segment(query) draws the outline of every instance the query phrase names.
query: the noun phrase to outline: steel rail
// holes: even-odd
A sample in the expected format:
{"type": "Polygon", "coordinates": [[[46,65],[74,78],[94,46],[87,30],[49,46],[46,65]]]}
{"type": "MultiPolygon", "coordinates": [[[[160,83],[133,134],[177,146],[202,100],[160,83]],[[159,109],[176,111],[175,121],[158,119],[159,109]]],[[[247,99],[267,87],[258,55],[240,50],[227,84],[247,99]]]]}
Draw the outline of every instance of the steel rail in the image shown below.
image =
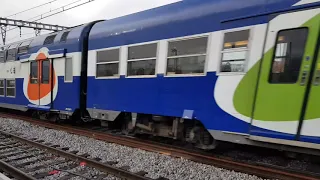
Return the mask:
{"type": "MultiPolygon", "coordinates": [[[[113,175],[120,178],[131,180],[151,180],[151,178],[150,178],[133,173],[119,168],[114,167],[110,165],[104,164],[94,160],[90,159],[62,150],[43,144],[30,140],[20,137],[10,133],[4,131],[0,131],[0,133],[11,137],[11,138],[16,140],[30,145],[34,147],[36,147],[40,149],[44,149],[49,152],[53,154],[60,155],[58,156],[64,157],[77,162],[84,162],[88,165],[87,166],[95,168],[100,170],[108,174],[113,175]]],[[[11,168],[15,171],[19,172],[19,170],[11,166],[10,168],[11,168]]],[[[20,179],[24,179],[26,178],[22,178],[20,179]]]]}
{"type": "Polygon", "coordinates": [[[168,155],[175,157],[180,157],[188,159],[194,161],[215,166],[218,167],[244,173],[258,176],[264,178],[274,179],[293,180],[317,180],[320,179],[312,176],[297,172],[291,172],[269,167],[266,167],[239,162],[237,162],[230,160],[217,157],[209,156],[180,149],[158,145],[155,143],[148,143],[131,138],[120,137],[105,133],[101,132],[93,132],[89,130],[81,129],[73,127],[67,125],[63,125],[53,124],[48,122],[35,120],[29,117],[6,114],[0,113],[0,117],[20,119],[31,123],[37,125],[44,127],[53,129],[66,131],[66,132],[88,137],[103,141],[122,145],[140,149],[148,151],[155,152],[168,155]]]}
{"type": "Polygon", "coordinates": [[[5,172],[6,172],[11,176],[17,179],[26,180],[37,180],[31,176],[30,176],[22,171],[14,167],[7,163],[4,163],[6,162],[0,160],[0,169],[1,169],[5,172]]]}

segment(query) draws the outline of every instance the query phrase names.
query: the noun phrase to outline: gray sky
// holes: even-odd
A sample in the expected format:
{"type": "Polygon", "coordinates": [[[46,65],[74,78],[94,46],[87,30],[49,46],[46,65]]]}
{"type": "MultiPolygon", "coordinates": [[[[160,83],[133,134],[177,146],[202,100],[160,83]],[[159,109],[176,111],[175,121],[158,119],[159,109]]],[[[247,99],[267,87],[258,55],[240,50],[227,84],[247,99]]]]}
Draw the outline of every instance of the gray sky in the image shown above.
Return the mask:
{"type": "MultiPolygon", "coordinates": [[[[125,15],[144,10],[156,7],[175,2],[180,1],[181,0],[94,0],[94,1],[82,6],[73,9],[48,18],[41,20],[40,22],[60,25],[67,26],[73,26],[95,20],[100,19],[109,19],[125,15]]],[[[5,17],[38,5],[48,2],[53,0],[1,0],[0,17],[5,17]]],[[[58,0],[53,2],[48,5],[37,8],[27,12],[9,17],[7,18],[26,20],[34,20],[35,16],[51,11],[60,7],[71,3],[76,2],[77,3],[67,6],[70,7],[87,1],[89,0],[58,0]]],[[[21,39],[19,29],[12,30],[8,32],[7,37],[7,43],[16,41],[34,36],[34,30],[22,28],[22,35],[21,39]]],[[[42,31],[42,34],[48,33],[46,31],[42,31]]],[[[0,39],[0,44],[2,44],[2,39],[0,39]]],[[[9,29],[13,27],[8,27],[9,29]]]]}

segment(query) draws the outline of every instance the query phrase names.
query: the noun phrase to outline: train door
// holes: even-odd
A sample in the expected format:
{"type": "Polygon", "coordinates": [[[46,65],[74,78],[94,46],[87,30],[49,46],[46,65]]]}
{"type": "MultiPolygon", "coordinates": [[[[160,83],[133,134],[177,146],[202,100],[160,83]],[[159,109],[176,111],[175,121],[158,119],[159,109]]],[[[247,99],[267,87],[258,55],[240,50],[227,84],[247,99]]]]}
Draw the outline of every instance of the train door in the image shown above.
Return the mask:
{"type": "Polygon", "coordinates": [[[51,97],[52,91],[52,85],[51,64],[51,60],[47,59],[39,61],[40,65],[41,78],[40,79],[40,98],[39,96],[40,101],[40,105],[44,105],[50,107],[51,110],[52,102],[52,95],[51,97]]]}
{"type": "Polygon", "coordinates": [[[52,97],[52,85],[53,81],[52,70],[52,65],[51,60],[47,59],[41,59],[34,61],[32,61],[30,67],[31,77],[30,81],[32,86],[32,95],[35,96],[31,99],[34,99],[33,103],[37,105],[39,109],[45,110],[49,110],[53,108],[52,97]]]}
{"type": "MultiPolygon", "coordinates": [[[[251,130],[250,134],[256,137],[260,136],[274,138],[292,140],[297,140],[300,129],[304,121],[306,106],[308,103],[308,97],[313,75],[318,83],[319,70],[314,76],[314,68],[316,64],[316,58],[317,43],[319,35],[320,8],[317,8],[287,13],[273,16],[268,26],[268,30],[265,44],[264,55],[260,68],[260,72],[255,103],[251,130]]],[[[318,88],[313,88],[312,93],[316,92],[318,88]]]]}
{"type": "Polygon", "coordinates": [[[298,132],[299,139],[303,141],[320,143],[320,109],[319,111],[320,103],[320,36],[319,34],[318,41],[316,51],[316,55],[314,63],[312,72],[313,72],[312,78],[308,88],[307,97],[308,98],[305,105],[306,107],[304,114],[304,117],[303,122],[300,122],[298,132]]]}

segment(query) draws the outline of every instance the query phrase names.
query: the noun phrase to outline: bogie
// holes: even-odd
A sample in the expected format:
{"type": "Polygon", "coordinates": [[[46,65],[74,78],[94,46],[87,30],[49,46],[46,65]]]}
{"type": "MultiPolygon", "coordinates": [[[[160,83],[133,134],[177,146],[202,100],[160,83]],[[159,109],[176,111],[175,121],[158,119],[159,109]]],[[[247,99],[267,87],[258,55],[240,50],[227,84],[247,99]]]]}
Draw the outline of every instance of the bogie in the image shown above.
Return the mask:
{"type": "Polygon", "coordinates": [[[188,120],[180,118],[163,116],[145,114],[133,113],[123,113],[119,115],[119,118],[114,122],[109,122],[108,125],[117,123],[121,124],[121,131],[126,135],[135,135],[139,134],[144,135],[150,135],[156,137],[168,138],[185,142],[191,143],[196,147],[200,149],[215,149],[217,144],[213,137],[211,135],[201,123],[200,121],[194,120],[188,120]]]}

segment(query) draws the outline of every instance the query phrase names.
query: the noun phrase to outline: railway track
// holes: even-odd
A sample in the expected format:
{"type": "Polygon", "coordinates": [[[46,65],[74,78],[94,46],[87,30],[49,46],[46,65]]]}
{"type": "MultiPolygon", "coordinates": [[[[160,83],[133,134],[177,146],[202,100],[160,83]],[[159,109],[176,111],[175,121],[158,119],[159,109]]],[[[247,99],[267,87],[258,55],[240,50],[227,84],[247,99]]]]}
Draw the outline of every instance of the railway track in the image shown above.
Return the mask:
{"type": "Polygon", "coordinates": [[[19,116],[10,114],[2,114],[1,112],[0,117],[18,119],[24,120],[33,124],[48,128],[65,131],[71,133],[83,136],[85,136],[112,143],[118,144],[135,148],[139,148],[148,151],[169,155],[176,157],[182,157],[193,161],[211,165],[222,168],[236,171],[254,175],[264,178],[273,179],[296,180],[296,179],[303,180],[313,180],[320,179],[318,175],[314,174],[299,172],[295,172],[277,167],[258,165],[260,164],[250,164],[241,162],[237,162],[231,159],[216,157],[205,155],[169,146],[164,146],[163,144],[146,141],[138,140],[134,138],[127,138],[119,136],[115,136],[107,133],[96,131],[65,125],[52,124],[52,123],[43,121],[35,120],[31,118],[23,116],[19,116]]]}
{"type": "Polygon", "coordinates": [[[15,179],[24,180],[46,179],[57,174],[64,173],[54,179],[64,180],[71,179],[76,177],[87,180],[96,179],[104,179],[111,176],[123,179],[136,180],[152,180],[149,178],[144,176],[145,172],[132,173],[123,169],[112,166],[112,162],[101,163],[99,159],[93,158],[89,158],[88,154],[77,155],[77,151],[68,151],[69,147],[61,147],[57,145],[47,144],[43,144],[43,141],[34,139],[26,139],[22,137],[11,134],[11,133],[0,131],[0,169],[8,174],[15,179]],[[88,171],[93,171],[96,172],[92,174],[88,171]]]}

